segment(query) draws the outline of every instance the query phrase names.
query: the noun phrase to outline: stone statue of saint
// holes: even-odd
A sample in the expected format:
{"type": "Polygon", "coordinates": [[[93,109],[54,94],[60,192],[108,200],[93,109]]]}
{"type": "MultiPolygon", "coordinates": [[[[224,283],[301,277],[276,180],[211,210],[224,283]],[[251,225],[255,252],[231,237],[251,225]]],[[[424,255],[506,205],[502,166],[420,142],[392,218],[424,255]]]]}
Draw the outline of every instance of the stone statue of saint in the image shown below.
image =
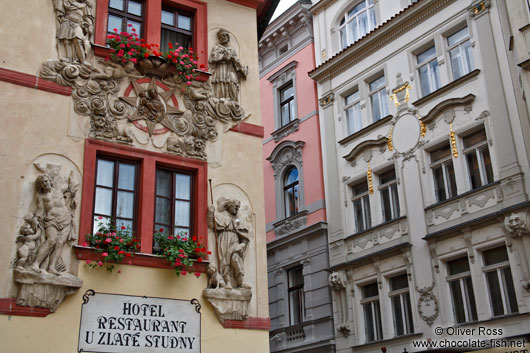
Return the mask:
{"type": "Polygon", "coordinates": [[[68,60],[75,62],[83,63],[90,48],[90,39],[93,33],[94,24],[93,5],[91,0],[53,0],[56,13],[57,23],[57,33],[56,31],[57,45],[59,58],[68,60]]]}
{"type": "Polygon", "coordinates": [[[228,46],[230,39],[230,34],[225,29],[220,29],[217,34],[220,44],[215,45],[210,55],[209,62],[214,71],[211,79],[215,96],[219,98],[228,98],[236,102],[239,102],[239,84],[240,78],[245,78],[248,73],[248,66],[242,66],[234,49],[228,46]]]}
{"type": "Polygon", "coordinates": [[[244,260],[250,239],[248,235],[249,230],[247,225],[241,220],[244,218],[239,215],[240,201],[222,197],[217,200],[217,212],[213,205],[208,208],[208,224],[217,234],[217,241],[219,260],[219,271],[225,283],[225,289],[240,288],[245,288],[249,290],[250,286],[244,282],[244,260]]]}

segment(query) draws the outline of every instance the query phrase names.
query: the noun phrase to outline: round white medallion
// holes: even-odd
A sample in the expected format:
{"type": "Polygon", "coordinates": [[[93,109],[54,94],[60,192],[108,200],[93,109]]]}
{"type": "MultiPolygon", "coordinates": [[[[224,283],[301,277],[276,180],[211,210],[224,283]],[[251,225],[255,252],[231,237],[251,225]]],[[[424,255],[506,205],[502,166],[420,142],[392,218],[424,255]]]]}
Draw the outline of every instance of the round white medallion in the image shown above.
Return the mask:
{"type": "Polygon", "coordinates": [[[417,118],[413,114],[407,113],[399,117],[394,126],[392,133],[392,143],[394,148],[397,152],[404,153],[411,150],[415,148],[420,138],[421,133],[421,129],[420,124],[417,118]]]}

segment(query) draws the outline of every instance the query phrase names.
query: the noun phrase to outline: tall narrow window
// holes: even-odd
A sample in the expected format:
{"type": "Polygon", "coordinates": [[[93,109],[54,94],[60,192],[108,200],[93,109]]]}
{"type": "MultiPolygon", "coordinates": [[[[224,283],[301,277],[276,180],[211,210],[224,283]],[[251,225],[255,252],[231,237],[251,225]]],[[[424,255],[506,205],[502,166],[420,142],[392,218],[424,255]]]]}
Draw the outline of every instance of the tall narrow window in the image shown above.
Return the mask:
{"type": "Polygon", "coordinates": [[[360,301],[363,307],[364,315],[366,339],[368,342],[382,339],[382,329],[381,316],[377,283],[371,283],[373,284],[366,285],[362,287],[362,291],[363,299],[360,301]]]}
{"type": "Polygon", "coordinates": [[[439,73],[438,62],[436,58],[436,50],[434,46],[418,54],[417,55],[418,72],[420,80],[421,92],[422,96],[428,95],[430,93],[436,90],[441,86],[440,81],[440,77],[439,73]]]}
{"type": "Polygon", "coordinates": [[[292,269],[288,270],[288,289],[289,311],[289,321],[290,325],[295,325],[303,322],[303,319],[305,314],[304,291],[304,286],[303,267],[300,266],[292,269]]]}
{"type": "Polygon", "coordinates": [[[451,148],[449,144],[447,144],[435,150],[430,153],[431,161],[431,170],[433,175],[434,187],[437,201],[440,202],[452,197],[456,196],[457,192],[455,176],[451,154],[451,148]]]}
{"type": "Polygon", "coordinates": [[[481,130],[463,138],[464,148],[464,153],[466,160],[471,188],[474,189],[493,182],[493,171],[488,147],[486,134],[485,130],[481,130]]]}
{"type": "Polygon", "coordinates": [[[129,28],[134,28],[140,38],[142,35],[144,5],[143,1],[125,0],[109,0],[108,12],[107,33],[109,34],[113,34],[115,28],[120,32],[124,31],[131,32],[129,28]]]}
{"type": "Polygon", "coordinates": [[[298,172],[297,168],[293,167],[294,168],[289,169],[285,176],[283,191],[284,189],[285,212],[285,217],[289,217],[294,215],[299,212],[299,179],[298,172]]]}
{"type": "Polygon", "coordinates": [[[184,48],[188,48],[192,46],[193,36],[192,27],[193,29],[193,15],[188,13],[183,12],[167,7],[163,7],[161,13],[161,42],[160,44],[161,50],[167,50],[169,42],[173,44],[177,43],[184,48]]]}
{"type": "Polygon", "coordinates": [[[518,308],[514,286],[506,247],[502,246],[497,248],[491,249],[483,252],[484,265],[483,270],[486,276],[493,316],[499,316],[518,312],[518,308]]]}
{"type": "Polygon", "coordinates": [[[346,118],[348,129],[348,134],[350,135],[362,129],[362,120],[360,104],[360,100],[359,91],[357,91],[345,97],[345,106],[346,118]]]}
{"type": "Polygon", "coordinates": [[[373,122],[377,121],[388,115],[387,102],[388,98],[386,94],[385,83],[385,79],[384,75],[369,83],[370,96],[372,111],[373,122]]]}
{"type": "Polygon", "coordinates": [[[281,125],[283,126],[287,124],[292,121],[295,117],[294,116],[294,91],[293,84],[291,83],[286,86],[280,90],[280,105],[281,125]]]}
{"type": "Polygon", "coordinates": [[[362,0],[344,15],[339,25],[340,41],[342,49],[353,43],[375,28],[376,22],[374,4],[374,0],[362,0]]]}
{"type": "Polygon", "coordinates": [[[371,227],[371,220],[370,205],[368,189],[368,185],[366,181],[363,182],[352,187],[353,197],[352,199],[354,215],[355,229],[356,233],[361,232],[371,227]]]}
{"type": "Polygon", "coordinates": [[[95,192],[93,230],[95,233],[101,225],[107,225],[114,219],[117,227],[125,226],[134,231],[135,229],[135,219],[137,192],[137,165],[133,163],[103,158],[97,158],[95,192]]]}
{"type": "Polygon", "coordinates": [[[447,262],[448,275],[447,280],[449,284],[453,303],[453,310],[455,319],[457,323],[463,323],[477,320],[477,314],[474,295],[473,287],[471,279],[469,264],[467,256],[462,258],[447,262]]]}
{"type": "Polygon", "coordinates": [[[449,52],[453,77],[455,80],[465,75],[475,69],[470,38],[469,37],[469,31],[468,27],[466,27],[447,37],[447,43],[449,48],[449,52]]]}
{"type": "Polygon", "coordinates": [[[390,279],[390,284],[391,290],[389,294],[392,304],[394,323],[395,335],[399,336],[412,333],[413,329],[412,311],[410,301],[407,275],[403,274],[390,279]]]}
{"type": "Polygon", "coordinates": [[[397,182],[396,178],[395,169],[392,169],[379,175],[380,182],[380,186],[379,188],[381,196],[382,207],[383,215],[383,219],[385,222],[399,217],[400,212],[397,186],[397,182]]]}
{"type": "Polygon", "coordinates": [[[183,232],[191,235],[192,216],[191,211],[192,207],[191,203],[192,197],[192,176],[189,174],[158,168],[156,169],[156,189],[155,212],[155,230],[163,229],[163,232],[176,235],[183,232]]]}

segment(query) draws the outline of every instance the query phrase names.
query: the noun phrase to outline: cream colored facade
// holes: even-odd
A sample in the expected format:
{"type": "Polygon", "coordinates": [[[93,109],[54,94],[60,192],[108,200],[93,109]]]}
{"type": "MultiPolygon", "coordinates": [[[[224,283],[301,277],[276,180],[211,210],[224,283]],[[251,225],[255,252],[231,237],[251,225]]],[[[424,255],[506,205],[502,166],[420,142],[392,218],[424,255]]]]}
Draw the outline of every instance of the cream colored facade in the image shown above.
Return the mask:
{"type": "MultiPolygon", "coordinates": [[[[521,93],[518,70],[511,57],[510,30],[505,1],[327,1],[313,2],[317,67],[309,74],[318,84],[331,270],[338,287],[333,298],[337,352],[399,352],[416,352],[451,347],[462,352],[489,346],[473,346],[465,340],[510,342],[517,341],[520,349],[528,342],[530,303],[528,285],[530,250],[528,223],[529,202],[528,117],[521,93]],[[362,15],[367,22],[367,31],[352,39],[349,35],[341,47],[342,23],[359,23],[362,15]],[[503,331],[486,334],[479,327],[503,331]],[[506,276],[497,277],[498,286],[493,276],[503,270],[506,276]],[[516,231],[515,223],[524,224],[522,232],[516,231]],[[491,260],[492,253],[500,254],[500,258],[491,260]]],[[[522,1],[508,6],[519,21],[522,17],[522,1]]],[[[520,32],[514,38],[519,55],[525,52],[520,32]]]]}
{"type": "MultiPolygon", "coordinates": [[[[49,59],[58,60],[55,35],[56,28],[53,1],[43,0],[23,4],[9,0],[0,5],[0,31],[3,37],[0,52],[2,72],[0,106],[2,113],[0,139],[3,143],[1,162],[0,192],[2,196],[3,211],[0,215],[0,221],[3,226],[0,268],[0,298],[7,299],[17,297],[17,286],[13,280],[13,263],[17,250],[16,239],[24,217],[34,206],[34,183],[38,172],[33,165],[34,162],[62,164],[64,171],[72,171],[82,182],[84,173],[85,141],[89,138],[90,117],[75,113],[73,97],[54,93],[17,83],[27,75],[41,83],[42,79],[38,78],[42,63],[49,59]],[[14,72],[16,79],[5,78],[14,72]]],[[[206,272],[197,279],[192,275],[176,277],[172,270],[149,267],[120,265],[121,274],[109,274],[102,269],[91,269],[70,250],[70,270],[84,282],[77,292],[68,296],[55,312],[44,317],[20,316],[6,312],[0,316],[0,351],[7,352],[70,352],[77,350],[82,297],[88,289],[103,293],[181,299],[198,299],[201,305],[201,352],[269,352],[268,327],[225,328],[218,319],[212,307],[202,295],[202,290],[208,286],[206,272]]],[[[248,320],[268,321],[266,251],[261,138],[236,131],[229,131],[230,126],[217,122],[218,139],[207,144],[207,178],[212,179],[214,200],[225,195],[243,198],[252,210],[253,234],[245,261],[246,279],[252,288],[252,298],[248,308],[248,320]]],[[[208,54],[217,41],[216,32],[221,28],[228,30],[241,62],[249,67],[248,77],[241,82],[240,104],[250,116],[243,122],[261,127],[257,46],[257,12],[254,8],[220,0],[207,0],[208,54]],[[227,18],[241,19],[227,22],[227,18]]],[[[146,133],[137,129],[130,147],[166,155],[171,153],[159,146],[165,143],[159,135],[146,144],[146,133]]],[[[77,201],[80,206],[84,197],[94,197],[82,193],[83,185],[79,185],[77,201]]],[[[215,237],[209,230],[209,250],[215,253],[215,237]]],[[[126,77],[121,83],[118,95],[122,95],[129,83],[126,77]]],[[[182,93],[177,91],[176,96],[180,108],[185,106],[182,93]]],[[[78,228],[82,209],[78,206],[74,219],[78,228]]],[[[97,59],[90,50],[87,61],[96,66],[97,59]]],[[[216,262],[212,254],[209,261],[216,262]]]]}

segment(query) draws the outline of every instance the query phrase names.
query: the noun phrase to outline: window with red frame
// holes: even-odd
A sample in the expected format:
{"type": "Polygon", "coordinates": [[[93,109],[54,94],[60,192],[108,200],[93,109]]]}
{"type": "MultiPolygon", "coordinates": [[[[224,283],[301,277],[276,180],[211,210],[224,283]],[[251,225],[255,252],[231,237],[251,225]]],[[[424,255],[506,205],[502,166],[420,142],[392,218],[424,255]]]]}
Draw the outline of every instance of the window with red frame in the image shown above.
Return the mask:
{"type": "Polygon", "coordinates": [[[192,47],[193,31],[192,33],[193,15],[191,14],[168,7],[163,7],[161,13],[161,40],[160,47],[162,51],[169,50],[169,43],[173,44],[177,43],[184,48],[188,48],[192,47]]]}
{"type": "Polygon", "coordinates": [[[118,32],[130,31],[130,28],[134,28],[139,37],[142,37],[143,18],[144,8],[144,4],[142,1],[126,0],[109,0],[108,9],[107,34],[114,34],[114,29],[118,29],[118,32]]]}

